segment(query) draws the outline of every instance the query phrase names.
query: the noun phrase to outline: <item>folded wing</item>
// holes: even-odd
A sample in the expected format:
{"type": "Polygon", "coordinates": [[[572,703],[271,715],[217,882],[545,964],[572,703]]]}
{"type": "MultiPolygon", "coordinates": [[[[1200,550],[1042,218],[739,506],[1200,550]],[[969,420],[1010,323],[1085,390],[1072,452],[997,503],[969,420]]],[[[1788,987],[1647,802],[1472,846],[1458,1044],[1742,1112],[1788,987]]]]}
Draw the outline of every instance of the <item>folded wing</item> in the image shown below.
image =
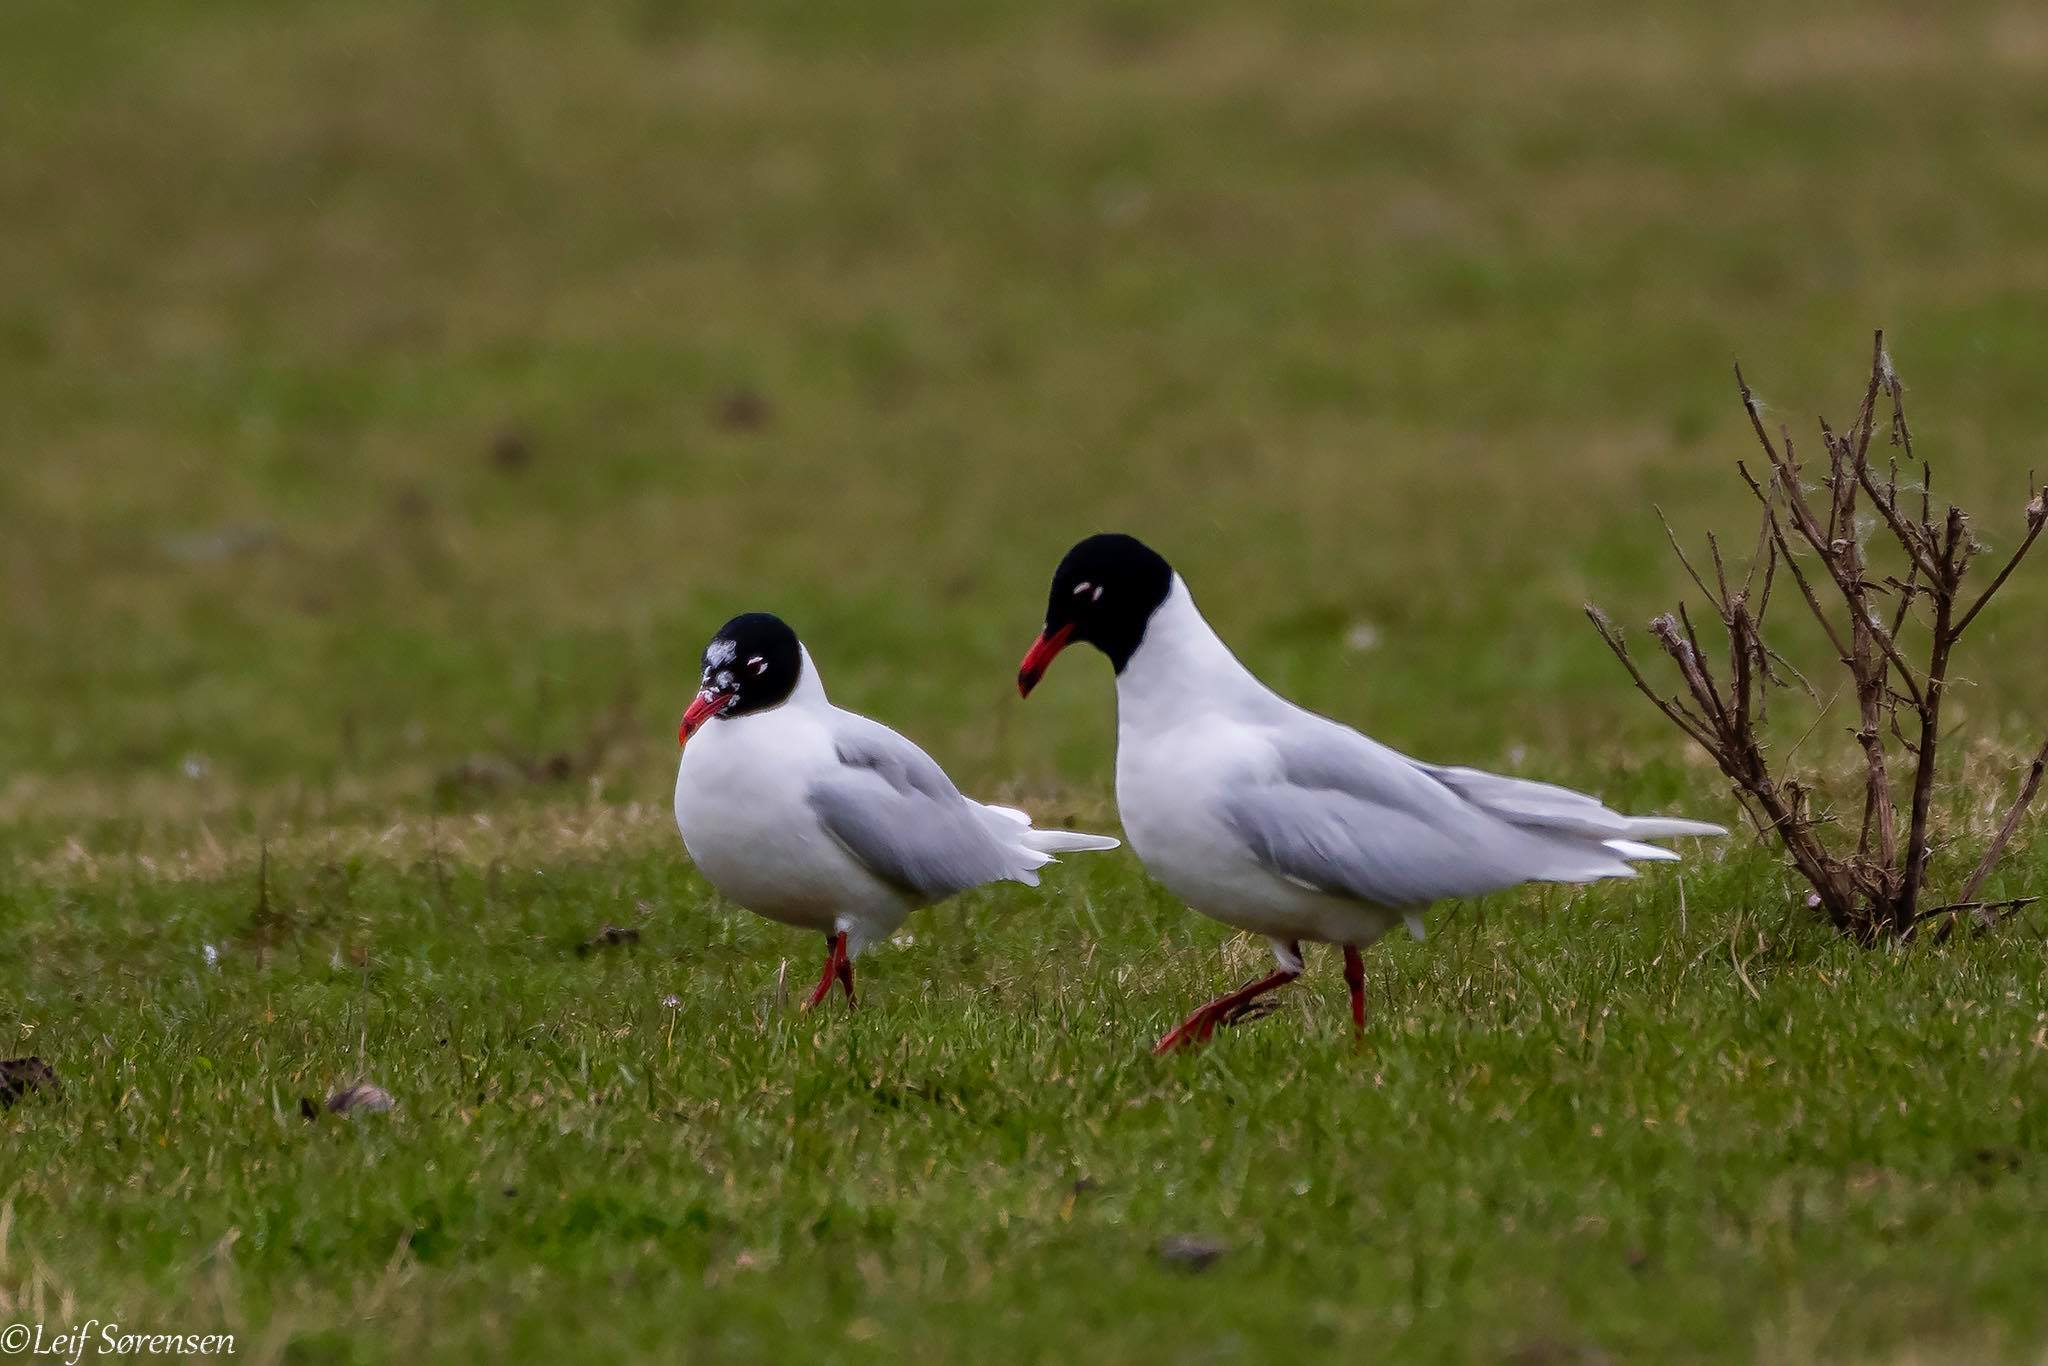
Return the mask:
{"type": "Polygon", "coordinates": [[[1312,733],[1275,733],[1276,765],[1259,780],[1234,786],[1224,800],[1226,820],[1262,867],[1303,887],[1393,910],[1418,909],[1438,900],[1482,894],[1527,881],[1580,882],[1633,875],[1627,860],[1676,857],[1640,839],[1665,835],[1722,833],[1719,827],[1699,822],[1622,816],[1586,795],[1563,788],[1480,772],[1424,765],[1334,723],[1325,722],[1312,733]]]}
{"type": "Polygon", "coordinates": [[[1419,764],[1414,765],[1480,808],[1524,828],[1557,830],[1566,833],[1624,841],[1687,835],[1723,835],[1726,829],[1713,823],[1676,818],[1627,816],[1612,810],[1594,797],[1556,785],[1495,774],[1470,768],[1419,764]]]}
{"type": "Polygon", "coordinates": [[[919,902],[935,902],[982,883],[1006,879],[1037,885],[1037,870],[1060,851],[1115,848],[1118,842],[1108,837],[1033,829],[1026,813],[977,803],[961,794],[939,765],[912,742],[878,723],[847,713],[834,728],[839,768],[810,787],[809,803],[830,837],[874,876],[919,902]]]}

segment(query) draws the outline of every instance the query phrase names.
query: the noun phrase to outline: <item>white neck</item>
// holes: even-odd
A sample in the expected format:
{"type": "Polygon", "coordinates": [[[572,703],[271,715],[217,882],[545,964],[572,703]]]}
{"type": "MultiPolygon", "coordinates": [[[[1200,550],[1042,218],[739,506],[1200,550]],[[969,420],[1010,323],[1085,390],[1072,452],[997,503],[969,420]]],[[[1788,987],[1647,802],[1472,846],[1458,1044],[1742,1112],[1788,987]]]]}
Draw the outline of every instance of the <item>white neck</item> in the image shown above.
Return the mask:
{"type": "Polygon", "coordinates": [[[1243,666],[1200,613],[1181,578],[1176,573],[1167,597],[1151,616],[1141,642],[1117,678],[1120,727],[1168,720],[1210,707],[1269,695],[1268,690],[1243,666]]]}
{"type": "Polygon", "coordinates": [[[801,707],[822,707],[830,705],[814,662],[807,649],[800,643],[800,672],[798,681],[783,705],[801,707]]]}

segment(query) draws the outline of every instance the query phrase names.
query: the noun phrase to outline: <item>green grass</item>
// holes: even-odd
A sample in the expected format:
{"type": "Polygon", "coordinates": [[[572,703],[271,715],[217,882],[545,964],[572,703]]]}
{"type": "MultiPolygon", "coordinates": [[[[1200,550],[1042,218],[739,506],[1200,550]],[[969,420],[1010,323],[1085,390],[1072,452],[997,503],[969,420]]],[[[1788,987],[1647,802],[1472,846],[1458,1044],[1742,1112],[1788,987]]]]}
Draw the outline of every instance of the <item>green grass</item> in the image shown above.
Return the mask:
{"type": "MultiPolygon", "coordinates": [[[[1743,839],[1626,886],[1532,892],[1449,910],[1429,942],[1375,949],[1373,1032],[1351,1051],[1334,964],[1199,1057],[1153,1062],[1148,1042],[1264,952],[1173,906],[1124,852],[927,913],[863,964],[864,1010],[798,1018],[776,983],[810,978],[815,945],[714,901],[666,826],[674,725],[708,631],[739,609],[778,610],[804,633],[836,698],[908,730],[973,791],[1084,824],[1114,822],[1105,671],[1076,659],[1021,706],[1009,684],[1059,551],[1088,530],[1133,529],[1169,553],[1245,660],[1286,693],[1421,755],[1559,778],[1633,807],[1730,817],[1717,781],[1631,692],[1579,615],[1588,597],[1636,623],[1682,591],[1650,507],[1746,544],[1733,356],[1796,435],[1857,400],[1870,328],[1888,328],[1922,450],[1994,548],[2010,546],[2047,425],[2048,27],[2028,8],[1556,6],[870,5],[22,4],[0,49],[0,1042],[52,1060],[66,1087],[0,1115],[0,1316],[236,1330],[259,1360],[624,1356],[1022,1359],[2035,1360],[2048,1342],[2037,1226],[2046,1196],[2040,918],[1993,939],[1865,954],[1808,927],[1789,875],[1743,839]],[[399,1097],[393,1114],[301,1120],[297,1103],[366,1075],[399,1097]],[[461,783],[461,769],[566,751],[566,782],[461,783]],[[1157,1243],[1187,1233],[1228,1245],[1206,1273],[1162,1265],[1157,1243]],[[638,947],[574,953],[607,922],[639,929],[638,947]]],[[[1952,887],[2048,707],[2048,576],[2029,569],[1972,632],[1938,875],[1952,887]]],[[[2038,822],[1989,892],[2048,883],[2038,822]]]]}
{"type": "Polygon", "coordinates": [[[347,859],[275,866],[267,917],[256,917],[254,877],[185,885],[112,869],[101,883],[14,893],[4,943],[10,961],[35,964],[21,1025],[67,1077],[62,1099],[27,1101],[8,1116],[8,1290],[139,1324],[221,1324],[294,1361],[539,1355],[752,1359],[802,1349],[836,1359],[1265,1359],[1279,1350],[1352,1359],[1831,1359],[1992,1356],[2041,1342],[2048,1145],[2038,936],[1876,957],[1789,923],[1784,878],[1749,856],[1614,891],[1533,893],[1459,911],[1424,944],[1389,943],[1370,957],[1373,1020],[1363,1051],[1353,1051],[1336,964],[1324,953],[1274,1016],[1229,1031],[1200,1055],[1155,1062],[1146,1045],[1201,997],[1254,972],[1264,948],[1203,931],[1120,857],[1060,870],[1048,894],[982,893],[910,921],[913,938],[862,960],[862,1010],[793,1011],[816,968],[814,942],[714,905],[671,850],[521,864],[347,859]],[[298,1106],[364,1077],[396,1094],[392,1114],[301,1119],[298,1106]],[[1156,1247],[1176,1234],[1215,1239],[1228,1250],[1206,1273],[1162,1264],[1156,1247]],[[578,956],[573,945],[610,920],[637,925],[641,943],[578,956]]]}

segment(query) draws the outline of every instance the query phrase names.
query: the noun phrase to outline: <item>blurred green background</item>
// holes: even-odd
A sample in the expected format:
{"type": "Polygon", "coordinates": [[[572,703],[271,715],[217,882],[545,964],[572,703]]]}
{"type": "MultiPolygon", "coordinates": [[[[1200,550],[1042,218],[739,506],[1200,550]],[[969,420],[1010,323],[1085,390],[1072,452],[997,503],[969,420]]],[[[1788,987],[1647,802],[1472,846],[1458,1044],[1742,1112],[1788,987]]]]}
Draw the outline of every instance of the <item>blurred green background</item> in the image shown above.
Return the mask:
{"type": "MultiPolygon", "coordinates": [[[[701,641],[733,611],[775,609],[805,633],[836,696],[907,728],[971,783],[1108,789],[1109,703],[1092,665],[1060,672],[1027,713],[1007,691],[1057,554],[1082,533],[1124,527],[1158,543],[1256,670],[1308,702],[1441,758],[1676,754],[1579,617],[1588,596],[1637,622],[1680,587],[1649,505],[1662,502],[1686,535],[1752,526],[1731,464],[1750,451],[1730,359],[1797,434],[1854,415],[1873,326],[1886,325],[1936,479],[1984,513],[1986,540],[2009,544],[2048,413],[2048,18],[2038,6],[1341,5],[536,4],[14,3],[0,61],[0,814],[19,822],[173,822],[182,812],[270,819],[461,798],[470,755],[546,756],[606,729],[601,791],[660,800],[701,641]]],[[[1967,723],[1996,739],[2043,710],[2037,574],[1983,627],[1967,723]]]]}

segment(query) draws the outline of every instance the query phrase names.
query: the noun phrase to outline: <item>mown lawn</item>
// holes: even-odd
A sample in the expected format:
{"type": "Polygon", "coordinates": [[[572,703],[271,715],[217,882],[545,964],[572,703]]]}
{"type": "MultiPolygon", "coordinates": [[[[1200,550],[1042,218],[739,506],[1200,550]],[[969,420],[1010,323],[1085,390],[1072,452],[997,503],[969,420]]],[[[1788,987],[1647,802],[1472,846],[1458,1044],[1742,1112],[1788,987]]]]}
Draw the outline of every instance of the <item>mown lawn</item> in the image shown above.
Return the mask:
{"type": "Polygon", "coordinates": [[[662,839],[594,854],[423,856],[277,859],[263,917],[254,878],[169,882],[129,868],[9,892],[3,947],[26,974],[16,1029],[64,1074],[64,1093],[9,1112],[7,1291],[19,1315],[229,1328],[294,1361],[564,1354],[746,1360],[803,1351],[835,1359],[1267,1359],[1296,1355],[1403,1360],[1958,1359],[2030,1354],[2043,1338],[2048,1198],[2048,1006],[2038,934],[1876,957],[1789,923],[1783,875],[1752,855],[1596,893],[1548,891],[1460,909],[1425,943],[1389,942],[1371,957],[1373,1020],[1363,1051],[1352,1049],[1336,963],[1321,957],[1279,1010],[1190,1057],[1155,1062],[1146,1046],[1198,999],[1261,968],[1262,947],[1197,927],[1121,856],[1065,870],[1048,895],[991,892],[912,919],[910,937],[863,960],[863,1009],[798,1015],[817,945],[717,906],[662,839]],[[365,1079],[394,1094],[390,1114],[326,1114],[328,1092],[365,1079]],[[1161,1258],[1161,1244],[1185,1237],[1221,1250],[1206,1271],[1161,1258]],[[639,943],[576,952],[608,923],[639,930],[639,943]]]}
{"type": "MultiPolygon", "coordinates": [[[[718,903],[690,870],[666,817],[675,723],[708,631],[739,609],[774,609],[798,625],[836,697],[912,733],[971,790],[1090,828],[1114,828],[1107,671],[1077,659],[1022,706],[1010,684],[1059,551],[1084,532],[1118,526],[1160,544],[1252,667],[1291,695],[1420,755],[1567,780],[1629,807],[1734,820],[1721,787],[1628,687],[1579,614],[1588,597],[1635,624],[1681,593],[1655,515],[1747,545],[1732,357],[1795,433],[1854,408],[1873,326],[1888,328],[1922,452],[2000,550],[2048,453],[2048,24],[2028,6],[1563,6],[875,5],[72,4],[19,0],[0,50],[0,1055],[47,1058],[63,1085],[0,1112],[0,1320],[235,1331],[252,1359],[823,1359],[2036,1361],[2048,1343],[2048,1018],[2038,911],[1995,937],[1865,953],[1813,929],[1776,858],[1739,837],[1627,885],[1534,891],[1440,911],[1430,940],[1374,950],[1370,1037],[1352,1049],[1333,962],[1200,1056],[1153,1061],[1149,1041],[1265,953],[1174,906],[1123,851],[920,915],[862,965],[863,1009],[795,1015],[818,946],[718,903]],[[390,1113],[327,1114],[328,1093],[361,1079],[392,1092],[390,1113]],[[607,925],[639,938],[578,954],[607,925]]],[[[2048,574],[2033,566],[1971,633],[1937,870],[1952,887],[2048,714],[2048,574]]],[[[1821,761],[1851,722],[1787,709],[1781,743],[1821,761]]],[[[1988,894],[2048,885],[2038,821],[1988,894]]]]}

